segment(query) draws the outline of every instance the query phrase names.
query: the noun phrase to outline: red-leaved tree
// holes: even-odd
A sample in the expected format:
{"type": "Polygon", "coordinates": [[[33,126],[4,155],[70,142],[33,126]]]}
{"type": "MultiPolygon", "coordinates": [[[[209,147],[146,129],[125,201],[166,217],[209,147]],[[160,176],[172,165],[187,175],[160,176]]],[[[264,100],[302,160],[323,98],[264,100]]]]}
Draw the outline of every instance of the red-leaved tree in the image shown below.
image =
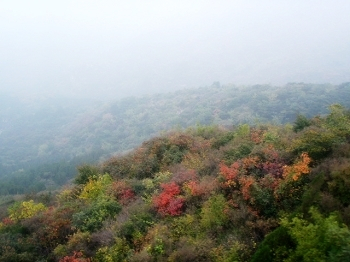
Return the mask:
{"type": "Polygon", "coordinates": [[[58,261],[60,262],[91,262],[91,259],[87,258],[84,258],[82,252],[78,252],[74,251],[74,254],[71,256],[66,256],[63,258],[58,261]]]}
{"type": "Polygon", "coordinates": [[[182,212],[182,210],[184,202],[184,198],[180,196],[180,187],[174,182],[166,184],[161,184],[161,187],[163,190],[159,195],[154,197],[153,200],[153,205],[162,216],[168,215],[173,216],[180,215],[182,212]]]}

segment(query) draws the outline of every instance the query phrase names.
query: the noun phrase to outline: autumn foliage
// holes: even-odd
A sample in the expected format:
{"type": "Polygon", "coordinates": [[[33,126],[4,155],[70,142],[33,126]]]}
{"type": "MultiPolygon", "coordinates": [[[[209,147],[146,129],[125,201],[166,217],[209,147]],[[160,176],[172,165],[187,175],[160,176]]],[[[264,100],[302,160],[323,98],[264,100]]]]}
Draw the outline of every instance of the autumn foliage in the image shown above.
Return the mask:
{"type": "Polygon", "coordinates": [[[182,209],[184,202],[184,198],[180,196],[180,187],[174,182],[167,184],[163,184],[161,185],[162,191],[159,195],[154,197],[153,202],[154,206],[157,210],[159,214],[163,216],[167,215],[174,216],[180,215],[182,213],[182,209]]]}
{"type": "Polygon", "coordinates": [[[91,259],[87,258],[83,258],[83,256],[82,252],[76,252],[76,250],[72,256],[66,256],[58,261],[61,262],[91,262],[91,259]]]}
{"type": "Polygon", "coordinates": [[[294,165],[288,166],[284,166],[283,169],[283,177],[285,178],[290,177],[295,181],[299,179],[301,175],[305,174],[304,175],[309,173],[310,172],[309,165],[311,161],[311,159],[306,152],[301,154],[301,159],[296,163],[294,165]]]}
{"type": "Polygon", "coordinates": [[[128,203],[134,199],[135,197],[135,193],[132,188],[130,188],[125,181],[116,181],[112,183],[111,188],[110,187],[111,192],[120,203],[124,205],[128,203]]]}
{"type": "Polygon", "coordinates": [[[350,163],[350,143],[349,136],[350,114],[335,107],[333,115],[309,120],[307,125],[294,130],[290,125],[282,126],[261,125],[253,126],[246,124],[227,130],[221,127],[205,127],[201,126],[183,131],[175,131],[147,141],[134,151],[119,157],[114,157],[98,166],[79,169],[80,182],[66,188],[44,204],[40,195],[10,203],[1,216],[0,231],[0,261],[58,261],[62,262],[117,261],[299,261],[302,256],[311,261],[317,261],[317,257],[322,257],[324,261],[343,261],[350,252],[350,207],[349,169],[350,163]]]}

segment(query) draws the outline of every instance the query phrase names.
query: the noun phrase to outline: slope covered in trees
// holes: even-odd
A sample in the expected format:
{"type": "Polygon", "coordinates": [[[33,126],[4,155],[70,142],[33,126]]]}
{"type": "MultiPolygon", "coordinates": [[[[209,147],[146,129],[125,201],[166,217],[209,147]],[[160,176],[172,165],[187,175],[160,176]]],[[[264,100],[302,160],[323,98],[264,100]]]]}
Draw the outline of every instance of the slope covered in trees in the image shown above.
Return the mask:
{"type": "Polygon", "coordinates": [[[319,85],[299,83],[291,83],[282,87],[266,85],[252,86],[221,85],[216,83],[211,86],[194,89],[187,89],[165,94],[125,98],[114,102],[98,103],[64,99],[55,101],[42,99],[42,101],[31,100],[19,101],[13,97],[1,96],[0,111],[1,128],[0,133],[0,172],[1,182],[0,194],[21,194],[45,189],[52,190],[65,183],[75,175],[75,165],[84,162],[97,162],[112,155],[133,149],[144,141],[160,134],[164,131],[175,128],[181,129],[198,124],[207,125],[218,125],[228,127],[244,123],[255,124],[256,122],[282,124],[293,122],[299,113],[307,117],[326,114],[329,104],[338,103],[350,108],[350,84],[334,85],[319,85]]]}
{"type": "Polygon", "coordinates": [[[113,157],[96,166],[88,165],[80,166],[74,185],[64,188],[55,195],[42,194],[29,196],[10,205],[1,213],[0,236],[0,261],[208,261],[346,261],[350,252],[350,181],[350,111],[336,104],[331,106],[327,115],[310,118],[300,115],[293,124],[277,125],[257,123],[253,125],[243,124],[230,128],[211,126],[199,126],[180,131],[173,131],[144,142],[141,146],[126,154],[113,157]]]}

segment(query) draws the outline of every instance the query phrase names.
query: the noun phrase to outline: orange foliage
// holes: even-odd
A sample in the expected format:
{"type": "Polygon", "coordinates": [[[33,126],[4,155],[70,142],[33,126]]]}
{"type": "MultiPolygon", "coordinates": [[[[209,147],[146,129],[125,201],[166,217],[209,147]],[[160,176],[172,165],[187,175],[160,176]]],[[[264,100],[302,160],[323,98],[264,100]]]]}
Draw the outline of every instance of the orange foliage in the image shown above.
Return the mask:
{"type": "Polygon", "coordinates": [[[254,184],[255,180],[252,176],[243,176],[239,178],[239,180],[241,187],[241,192],[244,199],[247,200],[251,198],[250,193],[250,187],[254,184]]]}
{"type": "Polygon", "coordinates": [[[242,195],[244,200],[248,200],[251,198],[250,193],[250,188],[256,181],[254,177],[249,175],[245,175],[240,171],[240,167],[242,169],[248,169],[253,167],[257,164],[258,158],[256,157],[249,157],[242,160],[242,165],[237,161],[229,167],[224,164],[220,164],[220,171],[225,180],[224,184],[223,182],[223,187],[235,187],[240,188],[240,192],[242,195]]]}
{"type": "Polygon", "coordinates": [[[299,161],[295,164],[291,166],[284,166],[283,169],[283,177],[286,178],[291,175],[293,180],[296,181],[297,181],[302,174],[308,174],[310,171],[308,164],[309,165],[311,161],[311,159],[308,155],[307,153],[302,153],[301,156],[301,160],[299,161]]]}
{"type": "Polygon", "coordinates": [[[196,181],[188,181],[190,182],[186,183],[186,187],[189,188],[190,191],[192,196],[198,196],[202,194],[204,192],[201,192],[199,185],[200,184],[196,181]]]}
{"type": "Polygon", "coordinates": [[[222,163],[221,162],[219,167],[221,175],[228,181],[236,179],[239,173],[240,163],[236,161],[229,167],[226,165],[222,163]]]}

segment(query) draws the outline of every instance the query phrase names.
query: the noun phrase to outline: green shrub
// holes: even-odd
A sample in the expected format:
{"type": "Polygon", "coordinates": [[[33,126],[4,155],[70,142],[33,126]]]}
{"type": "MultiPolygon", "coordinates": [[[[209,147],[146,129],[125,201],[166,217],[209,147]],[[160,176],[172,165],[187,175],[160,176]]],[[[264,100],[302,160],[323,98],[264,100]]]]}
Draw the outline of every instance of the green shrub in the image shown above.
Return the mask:
{"type": "Polygon", "coordinates": [[[97,230],[101,228],[105,220],[113,217],[121,211],[121,207],[116,201],[108,199],[99,199],[90,205],[84,210],[73,215],[73,225],[78,229],[82,231],[87,231],[92,232],[97,230]]]}
{"type": "Polygon", "coordinates": [[[261,262],[272,261],[270,262],[277,261],[282,261],[288,257],[290,253],[295,247],[295,243],[294,241],[288,232],[287,228],[280,226],[264,238],[263,242],[259,245],[257,250],[252,257],[251,262],[261,262]]]}

